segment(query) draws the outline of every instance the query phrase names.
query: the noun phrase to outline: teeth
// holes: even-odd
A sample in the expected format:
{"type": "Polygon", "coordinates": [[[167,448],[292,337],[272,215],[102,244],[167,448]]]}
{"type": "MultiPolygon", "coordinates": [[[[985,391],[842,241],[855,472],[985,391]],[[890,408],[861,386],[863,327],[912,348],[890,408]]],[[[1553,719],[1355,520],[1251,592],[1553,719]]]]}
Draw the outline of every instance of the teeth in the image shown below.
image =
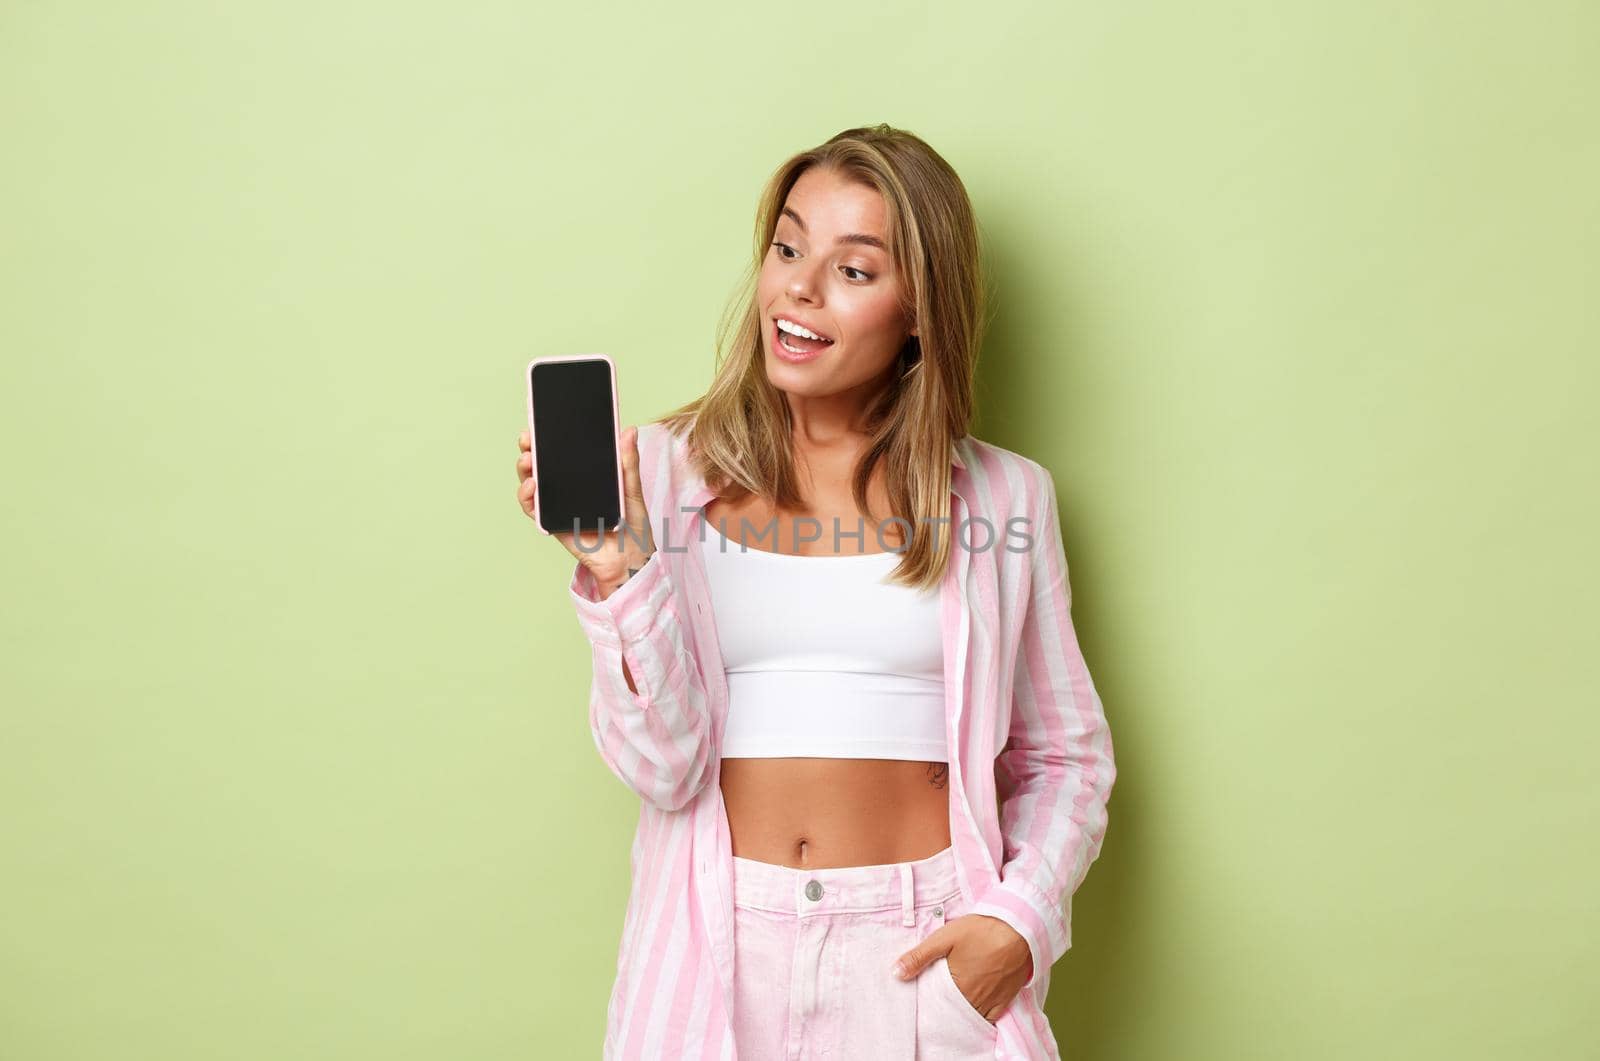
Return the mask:
{"type": "Polygon", "coordinates": [[[776,321],[778,329],[812,340],[824,340],[823,336],[818,335],[799,325],[779,317],[776,321]]]}

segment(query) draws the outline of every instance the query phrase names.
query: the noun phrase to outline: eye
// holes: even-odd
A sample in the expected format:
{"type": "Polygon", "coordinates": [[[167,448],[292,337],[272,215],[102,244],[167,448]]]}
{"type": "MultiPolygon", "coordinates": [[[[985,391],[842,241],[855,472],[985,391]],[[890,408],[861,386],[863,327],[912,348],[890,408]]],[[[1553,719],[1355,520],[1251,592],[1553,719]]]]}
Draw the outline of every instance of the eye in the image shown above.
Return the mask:
{"type": "Polygon", "coordinates": [[[794,249],[788,245],[778,241],[775,241],[770,245],[779,249],[779,257],[785,260],[794,260],[787,257],[782,253],[785,249],[791,251],[794,249]]]}
{"type": "Polygon", "coordinates": [[[859,273],[862,280],[869,281],[873,278],[872,275],[854,267],[844,266],[846,267],[841,267],[848,272],[852,272],[859,273]]]}

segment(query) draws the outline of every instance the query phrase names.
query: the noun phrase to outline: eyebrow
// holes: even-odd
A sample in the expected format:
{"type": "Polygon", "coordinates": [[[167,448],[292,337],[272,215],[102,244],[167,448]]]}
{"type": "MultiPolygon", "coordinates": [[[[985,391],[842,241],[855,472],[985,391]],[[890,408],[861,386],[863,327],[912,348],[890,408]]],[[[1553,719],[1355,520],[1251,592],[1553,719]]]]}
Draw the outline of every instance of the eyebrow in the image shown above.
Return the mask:
{"type": "MultiPolygon", "coordinates": [[[[854,243],[872,246],[887,252],[887,248],[884,242],[876,236],[860,233],[848,233],[838,237],[835,243],[854,243]]],[[[781,215],[785,215],[793,219],[802,232],[806,231],[805,223],[793,209],[786,206],[782,208],[781,215]]]]}

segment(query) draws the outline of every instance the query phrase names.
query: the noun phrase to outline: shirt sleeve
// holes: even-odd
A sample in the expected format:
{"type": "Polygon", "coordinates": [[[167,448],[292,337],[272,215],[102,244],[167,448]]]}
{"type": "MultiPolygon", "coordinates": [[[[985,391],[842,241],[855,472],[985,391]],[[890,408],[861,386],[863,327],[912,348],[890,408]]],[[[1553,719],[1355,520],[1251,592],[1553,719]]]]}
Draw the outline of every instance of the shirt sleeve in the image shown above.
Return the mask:
{"type": "Polygon", "coordinates": [[[1038,484],[1029,593],[1015,666],[1009,737],[996,761],[1004,860],[998,881],[979,896],[970,911],[996,917],[1011,925],[1029,944],[1034,970],[1025,986],[1032,986],[1070,947],[1070,901],[1099,852],[1108,821],[1107,804],[1115,776],[1112,743],[1102,704],[1080,650],[1070,611],[1071,594],[1053,476],[1041,464],[1029,462],[1038,484]]]}
{"type": "Polygon", "coordinates": [[[631,578],[602,600],[592,573],[578,561],[568,590],[580,624],[591,645],[593,672],[589,706],[590,728],[600,756],[617,777],[643,799],[668,812],[683,808],[707,785],[713,771],[708,698],[697,660],[687,651],[681,596],[658,549],[631,578]],[[622,670],[624,660],[638,690],[631,691],[622,670]]]}

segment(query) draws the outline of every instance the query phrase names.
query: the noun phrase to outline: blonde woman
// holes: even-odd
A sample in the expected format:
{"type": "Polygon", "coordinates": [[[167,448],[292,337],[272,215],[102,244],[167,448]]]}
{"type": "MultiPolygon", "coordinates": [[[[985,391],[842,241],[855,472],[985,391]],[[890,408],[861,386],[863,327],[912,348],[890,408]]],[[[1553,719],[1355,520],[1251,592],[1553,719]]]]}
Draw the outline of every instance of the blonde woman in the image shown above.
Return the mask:
{"type": "MultiPolygon", "coordinates": [[[[780,165],[761,197],[751,283],[718,338],[721,355],[708,393],[657,421],[622,431],[626,516],[617,532],[557,535],[577,560],[569,592],[592,649],[591,730],[603,761],[641,799],[627,906],[604,1043],[605,1058],[803,1059],[1058,1058],[1058,1048],[1042,1010],[1052,965],[1069,946],[1070,899],[1100,850],[1115,771],[1105,715],[1076,640],[1053,478],[1041,464],[968,434],[985,305],[976,226],[966,191],[950,165],[916,135],[882,125],[848,130],[780,165]]],[[[523,433],[518,499],[531,518],[534,483],[523,433]]]]}

